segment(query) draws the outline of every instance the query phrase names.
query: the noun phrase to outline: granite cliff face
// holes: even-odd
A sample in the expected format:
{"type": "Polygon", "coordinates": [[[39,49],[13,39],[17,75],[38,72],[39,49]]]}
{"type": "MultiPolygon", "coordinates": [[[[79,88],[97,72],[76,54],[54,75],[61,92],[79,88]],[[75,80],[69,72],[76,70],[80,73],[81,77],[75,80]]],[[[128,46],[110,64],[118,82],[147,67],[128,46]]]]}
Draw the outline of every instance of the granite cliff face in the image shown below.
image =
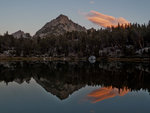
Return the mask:
{"type": "Polygon", "coordinates": [[[66,16],[61,14],[60,16],[59,16],[55,19],[49,22],[45,25],[38,31],[36,33],[34,37],[39,37],[43,38],[49,35],[54,35],[59,36],[57,35],[62,35],[67,32],[77,31],[81,32],[79,31],[83,31],[86,32],[86,28],[83,27],[75,23],[66,16]]]}

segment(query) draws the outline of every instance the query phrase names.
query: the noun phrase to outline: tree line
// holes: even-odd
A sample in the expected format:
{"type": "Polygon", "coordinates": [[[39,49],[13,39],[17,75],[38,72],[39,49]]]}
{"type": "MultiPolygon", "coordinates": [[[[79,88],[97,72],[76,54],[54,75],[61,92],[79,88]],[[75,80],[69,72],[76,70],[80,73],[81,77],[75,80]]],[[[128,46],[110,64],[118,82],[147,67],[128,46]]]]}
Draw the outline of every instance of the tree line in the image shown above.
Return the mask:
{"type": "MultiPolygon", "coordinates": [[[[102,50],[105,48],[110,48],[112,52],[115,51],[116,48],[120,50],[122,56],[135,56],[137,55],[136,51],[148,47],[150,47],[150,20],[147,25],[143,24],[144,25],[136,24],[131,24],[123,26],[118,24],[118,27],[114,27],[103,29],[96,30],[94,29],[90,29],[86,31],[88,32],[78,32],[74,31],[72,32],[68,32],[63,35],[56,36],[54,35],[48,35],[47,37],[43,38],[38,37],[28,38],[21,38],[17,39],[7,33],[6,33],[2,36],[1,34],[0,39],[0,54],[8,53],[11,56],[21,56],[25,57],[30,56],[35,56],[56,57],[88,57],[92,55],[97,56],[95,57],[100,57],[100,50],[102,50]]],[[[143,50],[141,55],[149,56],[150,54],[150,49],[146,50],[148,51],[143,50]]],[[[108,54],[104,54],[104,56],[108,56],[108,54]]]]}

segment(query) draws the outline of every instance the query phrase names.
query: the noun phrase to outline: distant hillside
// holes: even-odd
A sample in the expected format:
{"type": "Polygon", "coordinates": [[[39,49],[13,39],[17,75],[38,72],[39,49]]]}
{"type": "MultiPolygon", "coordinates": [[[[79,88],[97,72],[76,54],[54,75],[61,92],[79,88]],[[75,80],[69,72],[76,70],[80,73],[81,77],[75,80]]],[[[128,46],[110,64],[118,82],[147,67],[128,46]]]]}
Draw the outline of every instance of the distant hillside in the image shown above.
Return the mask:
{"type": "Polygon", "coordinates": [[[13,37],[18,39],[21,38],[31,38],[30,34],[28,33],[24,33],[24,32],[20,30],[14,33],[12,33],[13,37]]]}
{"type": "Polygon", "coordinates": [[[66,16],[61,14],[60,16],[59,16],[55,19],[49,22],[43,27],[38,31],[36,33],[34,37],[40,37],[42,38],[47,36],[48,35],[54,35],[59,36],[57,35],[62,35],[67,32],[78,31],[82,31],[86,32],[86,28],[83,27],[75,23],[66,16]]]}

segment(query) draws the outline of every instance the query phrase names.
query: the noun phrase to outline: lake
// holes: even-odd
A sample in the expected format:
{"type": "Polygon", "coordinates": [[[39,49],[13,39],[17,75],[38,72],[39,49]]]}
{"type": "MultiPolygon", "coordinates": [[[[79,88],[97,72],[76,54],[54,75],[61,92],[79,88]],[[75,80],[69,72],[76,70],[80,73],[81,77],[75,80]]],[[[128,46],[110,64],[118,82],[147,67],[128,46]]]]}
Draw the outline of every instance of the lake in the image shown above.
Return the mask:
{"type": "Polygon", "coordinates": [[[150,113],[150,63],[141,63],[113,62],[97,62],[92,64],[88,62],[63,62],[59,61],[51,62],[33,61],[35,62],[0,62],[0,113],[150,113]]]}

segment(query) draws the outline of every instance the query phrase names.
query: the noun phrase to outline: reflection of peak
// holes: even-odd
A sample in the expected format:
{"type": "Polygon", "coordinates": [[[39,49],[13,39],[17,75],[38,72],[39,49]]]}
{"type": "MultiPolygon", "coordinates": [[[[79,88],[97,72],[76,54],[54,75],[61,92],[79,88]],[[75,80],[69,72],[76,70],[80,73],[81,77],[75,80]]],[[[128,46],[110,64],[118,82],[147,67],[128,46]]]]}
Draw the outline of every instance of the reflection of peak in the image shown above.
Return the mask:
{"type": "Polygon", "coordinates": [[[41,79],[34,78],[38,84],[40,84],[46,91],[51,93],[52,94],[56,96],[60,99],[63,100],[69,97],[69,95],[70,95],[84,86],[85,85],[81,85],[79,84],[80,85],[76,85],[65,83],[61,82],[63,81],[55,80],[50,80],[43,78],[39,78],[41,79]]]}

